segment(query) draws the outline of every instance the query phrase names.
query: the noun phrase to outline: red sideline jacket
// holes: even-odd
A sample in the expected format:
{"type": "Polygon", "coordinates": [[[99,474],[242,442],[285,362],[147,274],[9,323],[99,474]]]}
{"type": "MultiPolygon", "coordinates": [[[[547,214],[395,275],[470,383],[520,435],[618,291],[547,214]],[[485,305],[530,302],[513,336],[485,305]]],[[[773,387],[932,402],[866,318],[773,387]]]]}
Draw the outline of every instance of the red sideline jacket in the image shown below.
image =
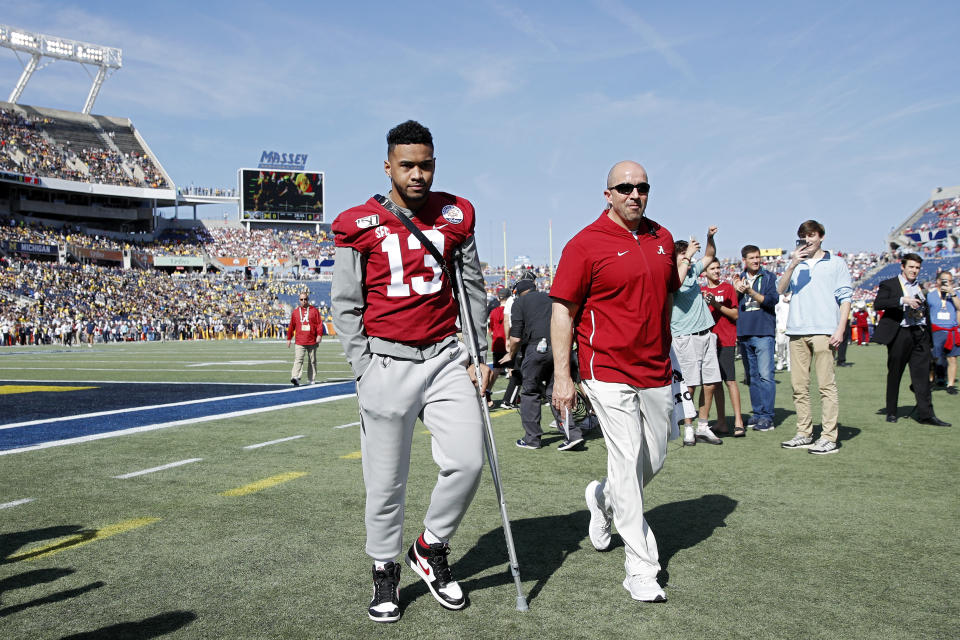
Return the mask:
{"type": "Polygon", "coordinates": [[[323,330],[321,326],[321,318],[318,309],[312,305],[306,310],[299,306],[293,309],[287,331],[287,341],[291,340],[296,335],[296,345],[309,346],[317,344],[322,340],[323,330]]]}

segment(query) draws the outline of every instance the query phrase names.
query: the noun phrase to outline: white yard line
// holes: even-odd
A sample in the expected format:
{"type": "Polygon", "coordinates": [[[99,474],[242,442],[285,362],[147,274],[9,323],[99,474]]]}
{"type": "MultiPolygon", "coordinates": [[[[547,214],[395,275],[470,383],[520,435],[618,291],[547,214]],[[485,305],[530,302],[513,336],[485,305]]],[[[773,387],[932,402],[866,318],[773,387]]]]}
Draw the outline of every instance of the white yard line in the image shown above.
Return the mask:
{"type": "Polygon", "coordinates": [[[244,446],[243,449],[247,450],[251,450],[293,440],[299,439],[305,437],[304,435],[297,435],[274,440],[251,445],[244,446]]]}
{"type": "Polygon", "coordinates": [[[0,509],[4,509],[13,507],[28,503],[29,503],[35,500],[34,498],[23,498],[25,499],[20,499],[9,502],[4,503],[0,503],[0,509]]]}
{"type": "Polygon", "coordinates": [[[354,426],[360,425],[362,423],[358,422],[352,422],[350,423],[349,423],[333,427],[335,429],[342,429],[354,426]]]}
{"type": "Polygon", "coordinates": [[[151,468],[115,476],[112,477],[116,479],[127,479],[152,473],[180,466],[201,461],[201,458],[191,458],[151,468]]]}

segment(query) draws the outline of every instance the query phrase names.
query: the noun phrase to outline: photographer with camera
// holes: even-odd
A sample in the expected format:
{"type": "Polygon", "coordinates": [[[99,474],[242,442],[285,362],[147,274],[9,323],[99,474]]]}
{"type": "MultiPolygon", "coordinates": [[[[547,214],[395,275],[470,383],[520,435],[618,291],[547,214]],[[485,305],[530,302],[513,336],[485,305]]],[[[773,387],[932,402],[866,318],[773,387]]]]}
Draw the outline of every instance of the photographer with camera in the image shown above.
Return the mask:
{"type": "Polygon", "coordinates": [[[923,424],[946,427],[951,425],[936,417],[933,410],[929,377],[932,347],[927,304],[918,280],[922,259],[918,254],[908,253],[901,258],[901,275],[881,282],[874,305],[875,309],[885,311],[877,325],[873,341],[887,346],[888,352],[886,391],[886,420],[890,423],[897,423],[897,407],[900,384],[904,370],[909,364],[912,387],[916,400],[916,420],[923,424]]]}
{"type": "Polygon", "coordinates": [[[958,395],[955,384],[957,365],[957,357],[960,353],[960,327],[958,327],[958,311],[960,311],[960,299],[953,285],[953,274],[947,270],[937,275],[936,288],[927,293],[927,303],[931,322],[933,349],[933,356],[938,373],[938,378],[943,379],[943,369],[946,368],[946,392],[951,395],[958,395]]]}

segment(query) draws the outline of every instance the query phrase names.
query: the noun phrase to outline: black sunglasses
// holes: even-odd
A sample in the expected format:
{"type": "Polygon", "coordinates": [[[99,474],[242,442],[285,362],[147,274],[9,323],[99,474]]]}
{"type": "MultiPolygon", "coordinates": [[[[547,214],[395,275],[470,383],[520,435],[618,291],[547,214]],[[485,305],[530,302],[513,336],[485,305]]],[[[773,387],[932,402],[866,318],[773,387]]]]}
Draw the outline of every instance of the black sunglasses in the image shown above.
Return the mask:
{"type": "Polygon", "coordinates": [[[648,194],[650,189],[649,183],[645,182],[641,182],[637,184],[621,183],[608,188],[616,191],[622,195],[628,196],[632,194],[634,189],[636,189],[640,195],[648,194]]]}

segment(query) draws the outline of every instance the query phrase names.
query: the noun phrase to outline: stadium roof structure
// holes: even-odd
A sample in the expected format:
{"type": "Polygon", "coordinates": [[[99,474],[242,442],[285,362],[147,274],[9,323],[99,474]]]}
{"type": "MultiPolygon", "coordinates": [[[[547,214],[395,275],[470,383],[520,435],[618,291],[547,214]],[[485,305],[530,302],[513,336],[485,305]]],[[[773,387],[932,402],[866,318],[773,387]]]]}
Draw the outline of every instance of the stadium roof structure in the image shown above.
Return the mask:
{"type": "Polygon", "coordinates": [[[19,51],[30,55],[30,59],[23,65],[24,69],[7,102],[16,104],[34,72],[41,68],[40,63],[41,58],[57,59],[99,67],[82,110],[82,114],[90,114],[101,87],[109,72],[122,68],[122,53],[121,49],[93,44],[29,31],[6,25],[0,24],[0,46],[13,50],[20,61],[19,51]]]}

